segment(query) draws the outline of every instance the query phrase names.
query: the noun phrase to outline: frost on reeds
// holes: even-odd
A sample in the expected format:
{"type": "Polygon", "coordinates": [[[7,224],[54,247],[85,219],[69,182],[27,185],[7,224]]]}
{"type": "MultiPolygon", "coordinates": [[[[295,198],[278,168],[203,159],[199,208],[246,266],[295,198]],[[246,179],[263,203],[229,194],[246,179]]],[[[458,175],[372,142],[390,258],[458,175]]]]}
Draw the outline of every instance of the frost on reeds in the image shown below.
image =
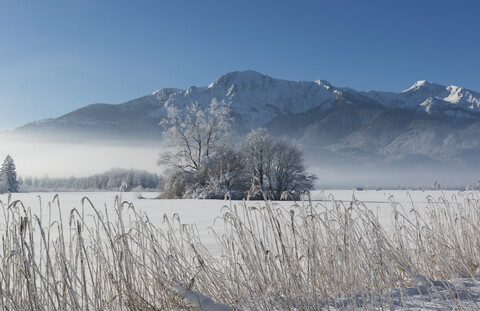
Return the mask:
{"type": "Polygon", "coordinates": [[[428,198],[427,206],[403,206],[392,200],[392,216],[389,230],[383,227],[371,209],[353,198],[348,204],[332,199],[314,202],[307,200],[292,204],[268,202],[229,202],[223,209],[223,216],[214,220],[225,224],[222,232],[213,233],[217,239],[220,256],[213,256],[202,244],[195,226],[182,224],[178,215],[165,216],[162,226],[154,226],[147,217],[119,196],[115,198],[113,206],[100,209],[84,198],[79,209],[63,208],[57,195],[37,216],[19,201],[2,203],[4,218],[1,231],[0,307],[4,310],[311,310],[389,310],[419,306],[426,309],[480,309],[478,293],[469,289],[480,287],[480,201],[478,192],[467,191],[452,197],[428,198]]]}

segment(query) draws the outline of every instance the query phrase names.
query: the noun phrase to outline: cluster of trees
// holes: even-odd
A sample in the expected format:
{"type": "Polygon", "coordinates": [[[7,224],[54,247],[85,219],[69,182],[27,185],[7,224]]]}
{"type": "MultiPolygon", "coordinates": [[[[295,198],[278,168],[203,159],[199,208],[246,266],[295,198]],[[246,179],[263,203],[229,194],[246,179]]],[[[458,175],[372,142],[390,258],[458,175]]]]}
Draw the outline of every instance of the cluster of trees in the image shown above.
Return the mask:
{"type": "Polygon", "coordinates": [[[21,185],[23,190],[28,191],[68,191],[89,190],[118,191],[124,182],[127,186],[126,191],[136,190],[159,189],[161,180],[158,175],[142,170],[115,168],[100,174],[87,177],[52,178],[47,176],[39,178],[37,177],[26,177],[20,180],[21,185]]]}
{"type": "Polygon", "coordinates": [[[312,188],[316,176],[307,174],[302,152],[298,146],[284,139],[280,140],[273,139],[265,129],[253,129],[242,142],[233,141],[229,136],[231,120],[228,108],[213,100],[208,110],[201,109],[197,103],[191,104],[183,114],[173,106],[168,109],[168,117],[161,123],[165,128],[164,136],[175,150],[162,153],[158,163],[165,168],[162,197],[167,198],[223,198],[227,192],[234,198],[243,198],[248,195],[255,198],[264,198],[277,200],[283,197],[296,197],[301,191],[312,188]]]}
{"type": "Polygon", "coordinates": [[[0,171],[0,193],[11,192],[9,193],[14,193],[19,191],[19,183],[17,179],[16,167],[13,158],[9,155],[7,155],[2,164],[0,171]]]}

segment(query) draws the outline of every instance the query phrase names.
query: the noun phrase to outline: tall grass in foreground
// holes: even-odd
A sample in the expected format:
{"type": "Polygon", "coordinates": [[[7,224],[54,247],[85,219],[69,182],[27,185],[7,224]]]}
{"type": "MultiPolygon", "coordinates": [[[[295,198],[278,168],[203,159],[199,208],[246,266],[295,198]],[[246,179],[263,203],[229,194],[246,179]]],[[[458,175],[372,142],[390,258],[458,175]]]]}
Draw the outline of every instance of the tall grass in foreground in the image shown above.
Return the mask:
{"type": "Polygon", "coordinates": [[[403,206],[392,201],[391,228],[386,232],[373,212],[355,198],[348,204],[333,200],[318,202],[302,201],[287,208],[272,202],[229,202],[223,209],[223,216],[215,220],[223,222],[225,230],[216,234],[221,256],[212,256],[202,244],[195,226],[182,224],[178,216],[164,217],[164,224],[159,227],[153,225],[148,218],[118,196],[113,206],[100,209],[84,197],[80,209],[63,208],[57,196],[43,208],[46,212],[37,217],[19,201],[2,203],[4,218],[1,229],[2,241],[0,280],[0,307],[5,310],[215,310],[293,310],[371,309],[388,310],[409,306],[412,292],[423,296],[423,302],[437,308],[479,309],[476,299],[463,284],[476,284],[480,273],[480,200],[478,192],[469,191],[447,199],[428,197],[428,207],[423,213],[417,205],[403,206]],[[223,305],[213,303],[211,309],[200,301],[206,296],[223,305]],[[193,291],[199,292],[197,301],[191,299],[193,291]],[[60,217],[53,219],[51,215],[56,208],[60,217]]]}

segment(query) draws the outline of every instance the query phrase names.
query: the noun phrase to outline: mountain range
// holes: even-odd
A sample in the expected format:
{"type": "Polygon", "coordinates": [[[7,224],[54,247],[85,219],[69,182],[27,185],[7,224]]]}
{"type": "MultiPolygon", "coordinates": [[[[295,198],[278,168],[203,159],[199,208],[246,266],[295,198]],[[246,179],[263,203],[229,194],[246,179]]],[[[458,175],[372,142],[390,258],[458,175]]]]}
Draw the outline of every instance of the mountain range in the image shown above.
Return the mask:
{"type": "Polygon", "coordinates": [[[354,162],[387,166],[418,165],[441,167],[447,165],[475,171],[480,160],[480,93],[451,85],[447,86],[419,80],[411,88],[399,93],[370,91],[359,91],[344,87],[336,87],[324,80],[310,81],[291,81],[276,79],[254,71],[228,72],[207,86],[199,87],[192,86],[186,90],[165,88],[122,104],[93,104],[59,117],[30,123],[18,128],[13,132],[26,133],[65,134],[69,137],[84,135],[107,139],[146,141],[161,140],[162,127],[158,125],[167,114],[167,107],[174,106],[181,110],[194,101],[205,108],[214,100],[229,106],[234,120],[233,128],[239,137],[253,128],[266,127],[274,136],[292,138],[307,149],[307,158],[314,159],[321,155],[330,163],[342,165],[354,162]]]}

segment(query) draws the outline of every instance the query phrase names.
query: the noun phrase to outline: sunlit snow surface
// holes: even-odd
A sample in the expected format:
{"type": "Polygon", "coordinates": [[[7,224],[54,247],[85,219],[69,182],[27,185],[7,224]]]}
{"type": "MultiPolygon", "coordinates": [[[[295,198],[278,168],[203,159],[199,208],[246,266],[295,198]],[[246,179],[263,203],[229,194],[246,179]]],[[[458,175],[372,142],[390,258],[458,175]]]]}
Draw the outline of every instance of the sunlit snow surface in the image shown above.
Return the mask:
{"type": "MultiPolygon", "coordinates": [[[[138,199],[136,192],[122,193],[122,200],[133,203],[137,211],[144,213],[155,226],[162,227],[164,215],[170,218],[177,213],[184,224],[195,224],[199,231],[202,242],[214,254],[218,253],[215,239],[208,228],[212,227],[219,233],[223,227],[218,220],[214,226],[215,219],[222,215],[223,206],[240,203],[235,201],[230,202],[221,200],[160,200],[152,199],[158,194],[154,193],[143,193],[144,199],[138,199]]],[[[454,282],[443,282],[435,281],[429,284],[423,284],[420,280],[417,288],[405,288],[394,291],[392,296],[402,302],[398,306],[398,310],[454,310],[459,308],[469,310],[480,310],[480,279],[461,279],[454,282]],[[449,298],[452,291],[457,298],[455,306],[449,298]],[[445,297],[444,301],[438,297],[445,297]]],[[[452,200],[459,196],[459,191],[413,191],[391,190],[366,190],[362,191],[342,190],[329,190],[327,191],[313,191],[310,197],[314,204],[323,204],[333,199],[343,201],[345,205],[349,205],[352,200],[357,200],[362,202],[377,215],[382,225],[388,230],[390,221],[391,205],[393,201],[407,209],[413,204],[421,210],[427,207],[429,200],[438,200],[442,197],[452,200]]],[[[81,199],[87,196],[97,209],[113,209],[114,199],[120,193],[110,192],[86,192],[84,193],[58,193],[63,221],[68,220],[68,215],[73,208],[80,210],[82,206],[81,199]]],[[[25,207],[31,207],[32,213],[42,217],[44,222],[48,221],[47,204],[53,200],[55,193],[21,193],[11,195],[10,201],[21,200],[25,207]],[[40,213],[40,199],[42,203],[42,213],[40,213]]],[[[226,306],[212,302],[208,297],[203,297],[201,293],[187,291],[179,288],[187,301],[195,296],[195,301],[201,299],[209,304],[202,306],[202,310],[207,311],[230,310],[226,306]]],[[[337,301],[331,305],[331,309],[349,309],[348,305],[342,305],[342,301],[337,301]]],[[[287,208],[293,206],[295,202],[277,202],[287,208]]],[[[8,195],[2,194],[0,199],[5,205],[8,201],[8,195]]],[[[51,215],[52,219],[56,219],[58,215],[58,210],[54,208],[51,215]]],[[[261,202],[250,201],[247,205],[254,206],[259,206],[261,202]]],[[[86,213],[92,213],[91,208],[85,207],[86,213]]]]}
{"type": "MultiPolygon", "coordinates": [[[[154,199],[158,193],[143,193],[143,199],[137,198],[137,193],[131,192],[122,193],[122,199],[133,204],[136,210],[147,215],[151,223],[160,227],[162,226],[164,215],[170,218],[175,214],[179,215],[183,224],[195,224],[199,231],[202,242],[212,253],[216,254],[216,242],[213,235],[209,234],[209,228],[213,227],[217,231],[221,231],[223,227],[220,221],[215,222],[216,218],[222,216],[222,207],[237,204],[239,201],[207,200],[160,200],[154,199]]],[[[312,191],[311,196],[312,202],[320,204],[333,199],[342,201],[347,205],[354,199],[362,202],[377,215],[382,225],[388,230],[390,223],[391,202],[394,201],[408,208],[413,202],[419,209],[427,205],[427,196],[437,200],[443,195],[447,198],[458,195],[458,191],[428,191],[372,190],[357,191],[347,190],[327,190],[323,191],[312,191]]],[[[109,209],[113,211],[114,199],[120,192],[64,192],[62,193],[26,193],[12,194],[11,201],[20,200],[25,206],[32,208],[32,213],[42,217],[44,223],[48,219],[47,206],[57,194],[62,210],[62,216],[65,221],[73,207],[80,211],[82,198],[87,197],[98,210],[109,209]],[[40,214],[40,201],[43,205],[42,214],[40,214]]],[[[286,208],[293,206],[296,202],[290,201],[276,202],[286,208]]],[[[255,201],[249,201],[248,206],[260,207],[263,202],[255,201]]],[[[0,197],[1,202],[6,204],[9,196],[3,193],[0,197]]],[[[58,210],[55,207],[52,211],[51,218],[56,219],[58,210]]],[[[89,213],[94,213],[87,205],[85,211],[89,213]]]]}

